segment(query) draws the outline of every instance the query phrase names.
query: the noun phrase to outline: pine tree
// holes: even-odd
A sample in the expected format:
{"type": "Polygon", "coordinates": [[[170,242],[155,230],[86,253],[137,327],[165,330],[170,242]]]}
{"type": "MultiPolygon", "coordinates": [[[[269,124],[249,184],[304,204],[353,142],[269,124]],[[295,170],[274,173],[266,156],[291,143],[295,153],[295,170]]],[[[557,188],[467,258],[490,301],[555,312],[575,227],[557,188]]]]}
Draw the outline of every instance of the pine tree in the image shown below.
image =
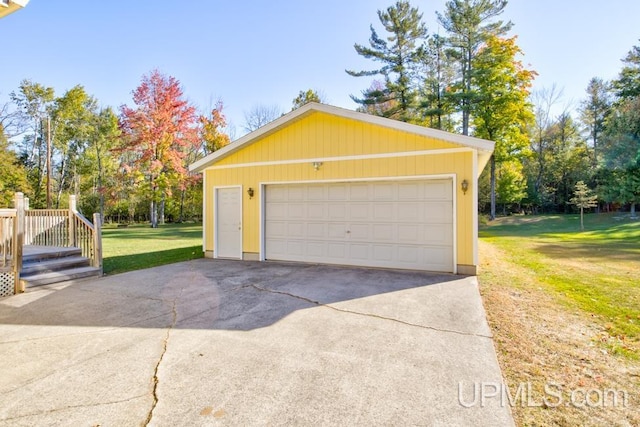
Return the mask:
{"type": "Polygon", "coordinates": [[[583,181],[578,181],[575,186],[574,197],[570,199],[570,203],[574,205],[580,209],[581,231],[584,231],[584,209],[586,209],[597,206],[597,195],[592,194],[592,191],[588,187],[583,181]]]}
{"type": "Polygon", "coordinates": [[[594,77],[590,81],[586,90],[587,94],[587,98],[583,100],[580,106],[580,118],[588,133],[591,143],[593,152],[592,159],[592,166],[595,168],[598,164],[598,153],[601,136],[604,131],[606,119],[611,109],[612,103],[610,92],[610,85],[601,78],[594,77]]]}
{"type": "Polygon", "coordinates": [[[475,59],[483,45],[490,36],[501,36],[507,33],[512,26],[511,22],[506,23],[494,19],[502,14],[507,4],[507,0],[451,0],[446,3],[445,13],[437,13],[439,21],[449,35],[448,42],[460,66],[460,72],[458,81],[454,88],[454,98],[457,102],[462,115],[462,133],[468,136],[472,106],[475,96],[475,92],[472,81],[475,70],[475,59]]]}
{"type": "Polygon", "coordinates": [[[381,104],[394,105],[391,109],[382,111],[383,116],[406,121],[412,120],[415,115],[417,93],[416,88],[415,73],[421,59],[421,45],[427,37],[427,29],[422,22],[422,15],[417,8],[411,6],[408,1],[402,0],[384,10],[378,10],[378,15],[380,22],[388,34],[386,38],[381,38],[371,24],[370,48],[359,44],[354,45],[356,52],[363,57],[377,61],[383,64],[380,68],[368,71],[359,71],[345,70],[348,74],[355,77],[370,76],[382,76],[384,80],[384,87],[379,90],[364,90],[362,98],[351,96],[354,101],[364,107],[381,104]]]}

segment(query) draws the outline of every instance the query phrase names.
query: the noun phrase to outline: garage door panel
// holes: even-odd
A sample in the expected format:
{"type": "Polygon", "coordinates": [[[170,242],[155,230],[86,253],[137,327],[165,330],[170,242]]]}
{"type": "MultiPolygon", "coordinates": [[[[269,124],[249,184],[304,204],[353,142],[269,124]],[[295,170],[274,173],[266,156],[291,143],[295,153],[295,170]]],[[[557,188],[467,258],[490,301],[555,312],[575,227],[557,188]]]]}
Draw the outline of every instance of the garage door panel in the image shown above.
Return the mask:
{"type": "Polygon", "coordinates": [[[324,201],[327,199],[326,194],[326,186],[308,186],[306,190],[307,201],[324,201]]]}
{"type": "Polygon", "coordinates": [[[313,220],[317,219],[322,221],[326,216],[325,210],[326,204],[324,203],[307,203],[307,219],[313,220]]]}
{"type": "Polygon", "coordinates": [[[372,219],[378,221],[384,220],[389,221],[393,221],[394,217],[394,213],[396,209],[396,205],[393,203],[376,203],[374,206],[372,219]]]}
{"type": "Polygon", "coordinates": [[[349,193],[350,197],[349,200],[354,201],[365,201],[369,200],[370,184],[364,183],[362,184],[354,184],[350,185],[349,189],[349,193]]]}
{"type": "Polygon", "coordinates": [[[295,239],[302,239],[306,238],[305,227],[305,222],[287,222],[287,237],[295,239]]]}
{"type": "Polygon", "coordinates": [[[347,218],[346,213],[346,205],[342,203],[337,203],[333,202],[328,205],[328,218],[331,220],[344,220],[347,218]]]}
{"type": "Polygon", "coordinates": [[[273,259],[381,267],[418,269],[449,272],[453,270],[453,193],[451,180],[414,180],[398,182],[370,182],[279,185],[267,186],[265,193],[265,259],[273,259]]]}
{"type": "Polygon", "coordinates": [[[424,208],[423,203],[417,202],[398,202],[396,212],[397,210],[397,220],[400,222],[421,222],[424,217],[424,208]]]}
{"type": "Polygon", "coordinates": [[[430,223],[451,224],[453,220],[453,208],[451,202],[431,202],[424,206],[424,211],[422,221],[426,223],[430,223]]]}
{"type": "Polygon", "coordinates": [[[396,248],[395,246],[374,244],[372,246],[372,253],[373,259],[379,262],[383,262],[388,263],[393,262],[395,256],[396,248]]]}
{"type": "Polygon", "coordinates": [[[422,183],[418,182],[407,182],[403,183],[398,183],[398,201],[413,200],[420,200],[424,199],[424,187],[422,183]]]}
{"type": "Polygon", "coordinates": [[[347,252],[348,248],[346,243],[332,242],[328,242],[327,247],[328,251],[327,252],[328,257],[340,260],[345,259],[347,252]]]}
{"type": "Polygon", "coordinates": [[[438,225],[434,225],[432,226],[424,226],[425,234],[425,240],[424,240],[427,245],[452,245],[452,235],[448,232],[446,228],[438,225]]]}
{"type": "Polygon", "coordinates": [[[337,239],[341,240],[346,238],[347,232],[347,227],[346,223],[328,223],[328,238],[332,240],[337,239]]]}
{"type": "Polygon", "coordinates": [[[450,200],[452,197],[452,187],[450,181],[434,181],[430,183],[426,183],[423,185],[424,191],[424,198],[428,200],[450,200]]]}
{"type": "Polygon", "coordinates": [[[288,188],[283,186],[270,186],[269,189],[269,195],[268,195],[270,202],[280,202],[287,201],[288,188]]]}
{"type": "Polygon", "coordinates": [[[346,184],[335,184],[337,185],[332,185],[328,187],[328,200],[336,200],[344,201],[348,200],[348,188],[346,184]]]}
{"type": "Polygon", "coordinates": [[[287,235],[287,223],[279,221],[271,221],[269,226],[266,230],[265,234],[266,238],[271,239],[275,239],[279,238],[286,239],[287,235]]]}
{"type": "Polygon", "coordinates": [[[308,256],[317,259],[322,259],[325,255],[325,250],[326,246],[324,242],[320,242],[308,241],[307,244],[307,251],[306,251],[308,256]]]}
{"type": "Polygon", "coordinates": [[[424,230],[424,226],[417,224],[399,224],[397,227],[397,239],[398,243],[418,244],[424,241],[425,234],[424,230]]]}
{"type": "Polygon", "coordinates": [[[306,233],[307,238],[316,239],[326,239],[327,235],[327,224],[323,223],[307,223],[307,235],[306,233]]]}
{"type": "Polygon", "coordinates": [[[287,211],[287,205],[283,203],[271,203],[266,206],[266,216],[271,220],[284,220],[288,218],[287,211]]]}
{"type": "Polygon", "coordinates": [[[371,228],[369,224],[352,224],[354,223],[348,225],[348,236],[350,240],[370,240],[371,236],[371,228]]]}
{"type": "Polygon", "coordinates": [[[351,243],[349,246],[349,258],[357,262],[365,261],[370,259],[369,252],[369,244],[359,244],[351,243]]]}
{"type": "Polygon", "coordinates": [[[394,189],[395,189],[395,185],[391,183],[377,183],[372,185],[373,191],[373,200],[380,200],[384,201],[391,200],[396,200],[394,189]]]}
{"type": "Polygon", "coordinates": [[[361,220],[368,221],[370,214],[370,203],[363,203],[357,202],[349,204],[349,219],[353,221],[354,220],[361,220]]]}
{"type": "Polygon", "coordinates": [[[372,231],[373,231],[372,235],[373,241],[380,241],[393,242],[397,236],[396,229],[397,227],[393,224],[381,224],[377,223],[372,225],[372,231]]]}

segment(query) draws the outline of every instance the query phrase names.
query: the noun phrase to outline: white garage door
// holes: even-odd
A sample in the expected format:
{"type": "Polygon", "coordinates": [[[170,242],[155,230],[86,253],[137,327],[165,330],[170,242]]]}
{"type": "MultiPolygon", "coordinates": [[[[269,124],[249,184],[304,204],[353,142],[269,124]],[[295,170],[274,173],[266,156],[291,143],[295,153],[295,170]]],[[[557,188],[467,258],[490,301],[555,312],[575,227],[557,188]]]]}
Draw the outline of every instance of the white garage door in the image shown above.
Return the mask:
{"type": "Polygon", "coordinates": [[[389,182],[384,181],[339,183],[270,185],[266,186],[265,212],[265,258],[269,260],[281,260],[395,268],[415,269],[448,272],[453,272],[453,205],[451,180],[408,180],[389,182]]]}

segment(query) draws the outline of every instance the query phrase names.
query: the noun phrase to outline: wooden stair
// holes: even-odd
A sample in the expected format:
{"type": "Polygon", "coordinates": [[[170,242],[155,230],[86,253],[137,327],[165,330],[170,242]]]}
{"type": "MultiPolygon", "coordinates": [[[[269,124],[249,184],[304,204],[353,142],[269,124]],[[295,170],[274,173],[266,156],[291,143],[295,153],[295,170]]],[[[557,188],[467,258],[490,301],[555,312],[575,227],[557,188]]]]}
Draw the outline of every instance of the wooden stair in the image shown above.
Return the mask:
{"type": "Polygon", "coordinates": [[[20,276],[20,280],[24,283],[25,287],[32,287],[56,283],[88,277],[95,277],[100,276],[100,269],[96,267],[92,267],[88,258],[82,256],[79,248],[52,247],[36,246],[25,246],[22,270],[20,276]]]}

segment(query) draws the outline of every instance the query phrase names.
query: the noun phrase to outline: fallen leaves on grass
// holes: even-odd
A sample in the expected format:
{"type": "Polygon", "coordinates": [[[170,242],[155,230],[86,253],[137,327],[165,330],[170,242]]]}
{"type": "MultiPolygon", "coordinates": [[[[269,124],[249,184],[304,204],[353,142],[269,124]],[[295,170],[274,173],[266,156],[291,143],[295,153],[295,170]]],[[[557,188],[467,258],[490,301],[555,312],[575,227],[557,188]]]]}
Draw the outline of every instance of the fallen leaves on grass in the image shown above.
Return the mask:
{"type": "Polygon", "coordinates": [[[516,402],[512,409],[517,424],[523,426],[559,425],[564,426],[576,425],[593,426],[605,425],[618,426],[640,426],[640,363],[611,354],[594,342],[605,339],[608,348],[617,339],[616,345],[625,345],[624,339],[609,336],[607,330],[581,311],[569,309],[554,299],[527,269],[508,261],[508,255],[489,243],[480,241],[481,263],[480,288],[497,349],[498,357],[507,385],[512,393],[523,383],[530,382],[539,402],[544,396],[545,385],[556,384],[562,391],[564,404],[555,407],[529,405],[516,402]],[[601,405],[572,405],[570,394],[576,390],[608,390],[625,391],[629,395],[625,407],[621,400],[614,405],[612,400],[605,397],[601,405]]]}

